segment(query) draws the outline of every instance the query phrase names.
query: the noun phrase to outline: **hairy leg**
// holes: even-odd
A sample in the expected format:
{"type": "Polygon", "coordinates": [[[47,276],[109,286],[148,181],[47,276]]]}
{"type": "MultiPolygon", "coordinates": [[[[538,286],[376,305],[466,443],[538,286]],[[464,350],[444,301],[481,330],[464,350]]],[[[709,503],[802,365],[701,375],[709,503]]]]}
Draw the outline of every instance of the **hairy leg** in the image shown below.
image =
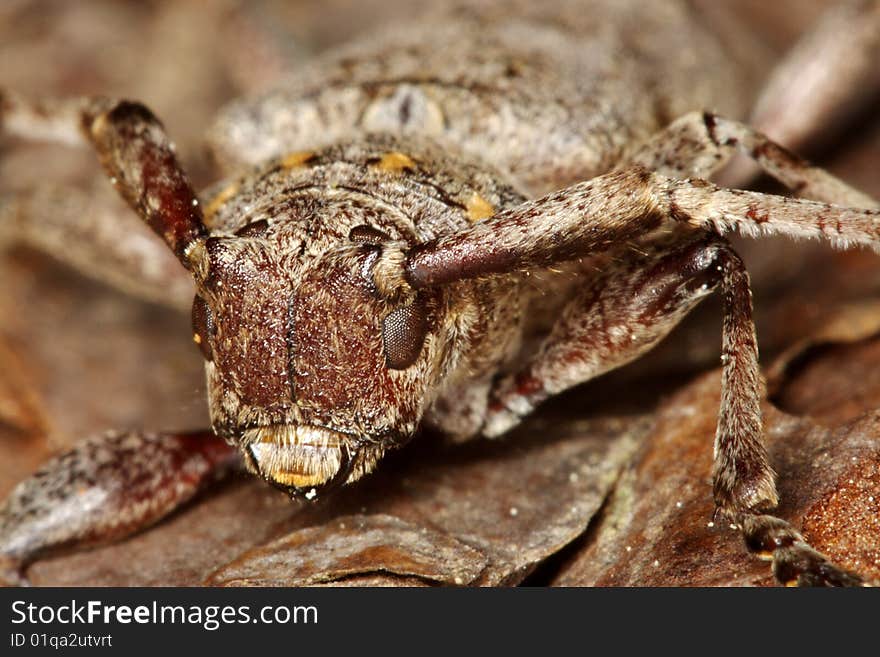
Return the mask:
{"type": "Polygon", "coordinates": [[[761,402],[764,393],[753,321],[748,275],[739,257],[725,240],[709,233],[666,238],[636,250],[621,249],[614,253],[610,263],[570,304],[538,352],[521,370],[498,381],[493,389],[483,433],[491,438],[505,433],[546,398],[626,363],[648,351],[670,331],[690,309],[713,290],[720,288],[724,311],[722,338],[722,399],[714,445],[713,488],[718,512],[741,528],[747,548],[761,558],[770,560],[776,578],[786,584],[817,585],[860,585],[863,579],[828,562],[789,523],[760,511],[777,505],[775,479],[762,438],[761,402]]]}
{"type": "Polygon", "coordinates": [[[640,165],[660,174],[680,178],[694,177],[708,178],[725,164],[734,153],[738,152],[750,157],[759,168],[784,184],[800,197],[857,208],[876,208],[877,202],[822,169],[811,165],[749,126],[714,114],[694,112],[681,117],[634,149],[625,160],[623,166],[640,165]]]}
{"type": "Polygon", "coordinates": [[[39,470],[16,486],[0,508],[0,582],[26,583],[22,570],[35,559],[63,550],[110,542],[134,533],[158,521],[189,500],[198,492],[239,465],[239,452],[208,431],[189,433],[111,433],[81,442],[71,450],[47,461],[39,470]]]}
{"type": "Polygon", "coordinates": [[[686,234],[646,244],[640,254],[625,247],[612,252],[607,268],[570,303],[535,357],[519,371],[500,380],[494,387],[483,433],[491,437],[501,435],[548,397],[627,363],[654,347],[699,301],[720,285],[724,306],[722,349],[722,402],[715,442],[714,491],[717,507],[727,515],[773,507],[778,500],[772,471],[763,445],[760,404],[765,389],[760,374],[748,276],[740,258],[724,239],[711,234],[686,234]]]}
{"type": "Polygon", "coordinates": [[[490,393],[490,402],[482,429],[483,436],[497,437],[509,430],[545,400],[567,389],[631,362],[651,349],[670,332],[695,305],[714,290],[721,277],[718,269],[719,249],[729,249],[725,241],[711,234],[685,231],[671,234],[656,240],[624,246],[613,250],[595,266],[600,271],[588,273],[581,290],[567,303],[559,319],[534,355],[521,369],[495,382],[490,393]]]}

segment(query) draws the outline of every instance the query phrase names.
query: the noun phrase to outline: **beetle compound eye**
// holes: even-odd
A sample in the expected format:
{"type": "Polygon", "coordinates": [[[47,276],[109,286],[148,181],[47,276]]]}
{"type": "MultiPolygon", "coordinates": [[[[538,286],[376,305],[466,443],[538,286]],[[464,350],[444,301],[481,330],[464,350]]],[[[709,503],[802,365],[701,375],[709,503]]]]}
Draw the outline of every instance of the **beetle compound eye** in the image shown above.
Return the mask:
{"type": "Polygon", "coordinates": [[[213,355],[211,345],[214,329],[214,322],[212,312],[202,297],[196,296],[193,303],[192,314],[193,340],[199,347],[205,359],[209,361],[213,361],[213,355]]]}
{"type": "Polygon", "coordinates": [[[391,312],[384,320],[382,329],[385,354],[387,366],[392,369],[405,369],[413,364],[417,359],[423,346],[428,330],[428,313],[422,298],[417,298],[412,304],[400,307],[391,312]]]}

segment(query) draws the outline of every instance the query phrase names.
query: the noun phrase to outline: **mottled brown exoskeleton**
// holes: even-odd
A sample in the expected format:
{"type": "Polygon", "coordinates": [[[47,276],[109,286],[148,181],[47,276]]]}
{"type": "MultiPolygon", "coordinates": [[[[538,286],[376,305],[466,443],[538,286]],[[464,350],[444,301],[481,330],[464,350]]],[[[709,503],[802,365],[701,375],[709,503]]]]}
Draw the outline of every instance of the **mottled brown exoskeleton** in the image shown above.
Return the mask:
{"type": "MultiPolygon", "coordinates": [[[[296,74],[280,90],[228,106],[209,131],[213,152],[228,177],[196,196],[159,121],[141,103],[95,98],[32,105],[7,91],[0,98],[0,126],[9,135],[83,142],[95,148],[111,182],[191,275],[198,291],[192,306],[194,337],[206,361],[212,430],[195,434],[115,434],[86,442],[52,461],[13,492],[0,515],[0,545],[10,579],[31,559],[59,546],[115,538],[159,519],[241,457],[252,472],[292,495],[311,499],[332,486],[356,481],[426,425],[458,440],[501,436],[549,397],[637,358],[658,343],[702,299],[716,289],[723,295],[723,396],[715,442],[714,495],[718,511],[742,529],[749,549],[772,560],[779,580],[804,584],[859,584],[862,578],[834,567],[785,522],[765,513],[778,503],[773,474],[761,437],[761,382],[747,272],[723,235],[732,230],[754,236],[782,233],[880,249],[880,218],[874,201],[790,154],[751,127],[725,117],[744,115],[749,83],[729,43],[716,37],[685,4],[614,2],[486,5],[454,10],[417,25],[402,25],[324,56],[296,74]],[[738,149],[806,200],[719,187],[706,180],[738,149]],[[75,491],[101,490],[101,504],[59,511],[75,491]]],[[[113,282],[156,298],[173,274],[130,257],[124,224],[101,224],[101,253],[89,259],[80,216],[63,216],[36,197],[9,199],[2,211],[33,243],[49,245],[71,238],[68,258],[78,264],[115,261],[113,282]]],[[[877,3],[858,3],[833,20],[877,25],[877,3]]]]}

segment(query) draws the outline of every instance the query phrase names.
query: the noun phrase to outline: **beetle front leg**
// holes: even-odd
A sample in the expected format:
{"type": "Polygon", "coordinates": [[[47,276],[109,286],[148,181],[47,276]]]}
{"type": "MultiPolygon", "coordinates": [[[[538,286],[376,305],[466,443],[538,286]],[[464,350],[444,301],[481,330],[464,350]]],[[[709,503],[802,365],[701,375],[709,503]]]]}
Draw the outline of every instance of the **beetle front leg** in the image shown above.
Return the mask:
{"type": "Polygon", "coordinates": [[[189,500],[198,492],[234,469],[240,462],[239,452],[209,431],[187,433],[154,433],[132,432],[111,433],[81,442],[72,449],[49,460],[39,470],[16,486],[0,508],[0,582],[26,583],[22,570],[35,559],[69,548],[77,548],[114,541],[136,532],[158,521],[189,500]]]}
{"type": "Polygon", "coordinates": [[[715,500],[720,511],[736,519],[740,514],[775,507],[778,501],[773,472],[762,439],[761,401],[765,389],[759,368],[757,342],[754,329],[748,275],[739,257],[725,239],[709,234],[694,234],[650,243],[639,253],[622,248],[609,254],[610,265],[570,303],[537,354],[522,370],[500,380],[491,393],[491,400],[483,433],[491,438],[505,432],[547,398],[632,361],[655,346],[703,298],[720,286],[724,307],[722,347],[722,401],[715,441],[713,480],[715,500]]]}
{"type": "Polygon", "coordinates": [[[497,437],[508,431],[546,399],[626,364],[646,353],[665,337],[697,303],[713,291],[720,282],[720,252],[729,248],[724,240],[707,233],[676,233],[662,239],[615,249],[593,265],[601,271],[587,278],[582,288],[568,304],[537,352],[522,369],[495,382],[482,432],[486,437],[497,437]]]}
{"type": "Polygon", "coordinates": [[[722,399],[715,439],[712,480],[717,512],[741,529],[747,549],[770,562],[776,579],[788,585],[854,586],[864,584],[863,578],[835,566],[807,543],[800,533],[784,520],[761,512],[777,504],[775,479],[762,438],[761,400],[764,396],[764,383],[760,373],[748,275],[739,256],[724,239],[710,234],[651,244],[640,253],[618,258],[619,252],[612,254],[611,265],[571,302],[537,354],[522,370],[499,381],[493,390],[483,434],[492,438],[506,432],[545,399],[637,358],[658,343],[694,305],[716,288],[721,290],[724,311],[722,345],[722,399]]]}

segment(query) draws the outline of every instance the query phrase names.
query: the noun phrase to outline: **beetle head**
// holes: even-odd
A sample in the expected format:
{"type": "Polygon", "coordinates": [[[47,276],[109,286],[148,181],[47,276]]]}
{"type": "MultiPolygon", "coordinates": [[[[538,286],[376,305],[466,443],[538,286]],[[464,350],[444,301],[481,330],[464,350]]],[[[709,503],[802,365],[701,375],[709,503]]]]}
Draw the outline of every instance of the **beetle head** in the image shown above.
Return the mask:
{"type": "Polygon", "coordinates": [[[373,282],[373,269],[386,242],[394,239],[385,230],[365,224],[338,227],[328,221],[320,238],[303,232],[302,222],[288,221],[276,224],[261,220],[232,235],[210,238],[194,246],[190,256],[199,291],[193,305],[194,338],[206,360],[211,418],[215,432],[239,446],[251,468],[267,481],[293,494],[309,496],[330,485],[351,482],[370,471],[387,450],[402,444],[412,436],[443,370],[441,306],[442,291],[426,291],[389,298],[381,294],[373,282]]]}

